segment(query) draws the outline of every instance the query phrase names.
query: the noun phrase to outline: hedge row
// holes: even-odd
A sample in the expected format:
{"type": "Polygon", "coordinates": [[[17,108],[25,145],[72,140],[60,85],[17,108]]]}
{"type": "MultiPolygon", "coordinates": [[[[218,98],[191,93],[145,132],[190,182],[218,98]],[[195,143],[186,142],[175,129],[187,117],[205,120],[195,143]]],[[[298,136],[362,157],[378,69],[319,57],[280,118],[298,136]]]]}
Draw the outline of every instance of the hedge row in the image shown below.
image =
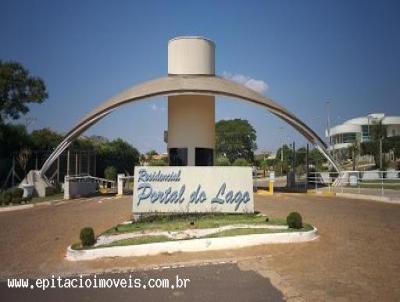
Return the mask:
{"type": "Polygon", "coordinates": [[[0,205],[6,206],[12,204],[20,204],[23,202],[28,203],[31,199],[31,197],[23,198],[23,189],[21,188],[15,187],[7,190],[1,191],[0,192],[0,205]]]}

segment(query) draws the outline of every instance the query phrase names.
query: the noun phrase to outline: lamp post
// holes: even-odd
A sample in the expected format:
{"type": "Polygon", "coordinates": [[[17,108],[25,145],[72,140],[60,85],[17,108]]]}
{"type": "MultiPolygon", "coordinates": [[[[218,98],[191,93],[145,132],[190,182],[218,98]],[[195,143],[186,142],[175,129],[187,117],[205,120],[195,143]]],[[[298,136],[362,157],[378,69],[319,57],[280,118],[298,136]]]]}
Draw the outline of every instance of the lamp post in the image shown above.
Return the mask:
{"type": "Polygon", "coordinates": [[[369,115],[367,116],[368,126],[368,133],[367,140],[368,142],[371,141],[370,126],[370,121],[371,115],[369,115]]]}
{"type": "Polygon", "coordinates": [[[281,127],[283,126],[279,127],[281,134],[280,132],[281,142],[281,153],[280,151],[281,155],[281,176],[283,173],[283,127],[281,127]]]}

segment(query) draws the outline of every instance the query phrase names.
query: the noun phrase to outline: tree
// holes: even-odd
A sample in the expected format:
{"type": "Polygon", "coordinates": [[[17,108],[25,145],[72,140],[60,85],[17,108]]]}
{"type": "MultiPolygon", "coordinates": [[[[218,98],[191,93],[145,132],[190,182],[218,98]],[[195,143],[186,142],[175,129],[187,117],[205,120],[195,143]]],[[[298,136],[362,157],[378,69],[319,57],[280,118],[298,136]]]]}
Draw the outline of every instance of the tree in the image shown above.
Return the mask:
{"type": "Polygon", "coordinates": [[[51,150],[55,148],[62,140],[62,135],[59,134],[49,128],[45,128],[41,129],[32,131],[31,136],[32,144],[34,149],[37,150],[51,150]]]}
{"type": "Polygon", "coordinates": [[[139,161],[140,165],[144,165],[146,161],[146,157],[145,154],[140,154],[139,161]]]}
{"type": "Polygon", "coordinates": [[[31,138],[24,125],[4,124],[0,123],[0,158],[11,158],[13,153],[18,153],[22,148],[27,147],[31,145],[31,138]]]}
{"type": "Polygon", "coordinates": [[[215,165],[218,166],[230,166],[231,164],[228,158],[224,157],[218,157],[216,160],[215,165]]]}
{"type": "MultiPolygon", "coordinates": [[[[371,154],[374,158],[375,165],[376,167],[380,167],[380,146],[381,140],[384,141],[386,137],[387,133],[387,126],[382,124],[382,120],[378,121],[380,122],[374,122],[369,126],[370,128],[370,141],[368,142],[363,142],[361,145],[361,153],[362,155],[371,154]]],[[[382,150],[383,153],[387,150],[382,150]]],[[[383,165],[385,165],[385,162],[383,162],[383,165]]]]}
{"type": "Polygon", "coordinates": [[[30,75],[29,72],[22,65],[16,62],[4,62],[0,60],[0,122],[7,118],[18,119],[20,115],[29,112],[28,103],[42,103],[48,96],[45,85],[41,78],[30,75]]]}
{"type": "Polygon", "coordinates": [[[306,164],[306,157],[307,149],[304,147],[302,147],[296,150],[296,165],[299,166],[305,166],[306,164]]]}
{"type": "Polygon", "coordinates": [[[349,158],[352,158],[353,171],[357,170],[356,169],[356,161],[358,156],[360,152],[360,148],[358,143],[356,142],[355,142],[349,146],[348,149],[349,154],[349,158]]]}
{"type": "Polygon", "coordinates": [[[104,173],[104,177],[109,180],[113,180],[115,181],[117,177],[117,172],[116,168],[112,166],[109,166],[105,168],[104,173]]]}
{"type": "Polygon", "coordinates": [[[239,158],[235,160],[232,164],[232,166],[248,166],[250,165],[248,161],[247,160],[242,158],[239,158]]]}
{"type": "Polygon", "coordinates": [[[243,158],[250,162],[254,162],[254,152],[257,148],[256,141],[256,131],[247,120],[237,119],[232,120],[222,120],[216,123],[216,150],[217,156],[225,156],[232,162],[239,158],[243,158]]]}
{"type": "Polygon", "coordinates": [[[323,169],[323,164],[327,162],[327,160],[326,159],[316,147],[309,152],[309,164],[315,165],[314,166],[316,171],[322,171],[323,169]]]}
{"type": "Polygon", "coordinates": [[[287,174],[291,168],[293,156],[293,149],[288,146],[288,145],[284,144],[282,147],[277,150],[276,155],[274,170],[279,172],[282,174],[287,174]]]}
{"type": "Polygon", "coordinates": [[[24,178],[26,175],[26,169],[29,158],[31,154],[31,152],[28,148],[24,148],[19,152],[18,157],[18,161],[20,165],[24,172],[24,178]]]}
{"type": "Polygon", "coordinates": [[[147,152],[146,155],[147,155],[150,160],[153,156],[158,155],[158,152],[154,150],[151,150],[147,152]]]}
{"type": "Polygon", "coordinates": [[[122,173],[133,174],[134,166],[139,163],[139,153],[137,149],[133,147],[128,143],[124,141],[120,138],[118,139],[98,145],[95,150],[97,155],[97,166],[99,171],[103,171],[108,166],[114,166],[118,173],[122,173]]]}

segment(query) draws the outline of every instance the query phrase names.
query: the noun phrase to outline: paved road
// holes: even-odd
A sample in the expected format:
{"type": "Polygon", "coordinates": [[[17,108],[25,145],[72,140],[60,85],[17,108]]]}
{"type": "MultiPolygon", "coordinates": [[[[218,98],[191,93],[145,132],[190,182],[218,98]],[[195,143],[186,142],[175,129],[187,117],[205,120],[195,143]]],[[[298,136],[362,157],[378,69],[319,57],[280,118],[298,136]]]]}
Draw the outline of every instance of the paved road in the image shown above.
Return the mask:
{"type": "Polygon", "coordinates": [[[222,302],[243,301],[284,301],[281,293],[271,285],[269,281],[253,271],[242,272],[235,264],[225,264],[221,265],[212,265],[197,267],[144,271],[125,273],[96,275],[96,279],[105,278],[122,279],[137,278],[141,280],[142,288],[84,289],[48,289],[44,291],[40,289],[8,289],[5,282],[0,282],[0,295],[1,301],[92,301],[130,301],[193,301],[218,301],[222,302]],[[166,285],[164,279],[168,280],[169,288],[148,289],[149,284],[154,288],[154,281],[147,282],[152,279],[160,279],[166,285]],[[176,282],[177,277],[181,280],[188,279],[186,288],[183,288],[183,281],[176,282]],[[182,287],[177,289],[176,284],[182,287]]]}
{"type": "MultiPolygon", "coordinates": [[[[125,268],[145,269],[166,263],[201,263],[205,261],[228,260],[238,260],[238,270],[232,273],[232,277],[237,278],[249,271],[269,279],[287,297],[297,298],[302,297],[308,301],[400,301],[400,295],[400,205],[369,201],[296,194],[277,194],[272,197],[256,197],[256,209],[274,217],[284,217],[291,211],[299,211],[303,216],[304,220],[318,227],[320,235],[318,240],[309,243],[261,246],[236,250],[196,253],[183,253],[136,258],[112,258],[86,262],[69,262],[64,260],[66,246],[79,240],[79,228],[88,225],[93,226],[98,233],[124,220],[129,219],[131,204],[130,198],[118,199],[105,199],[97,198],[89,200],[73,201],[55,206],[45,206],[13,212],[0,213],[0,277],[19,276],[37,277],[41,275],[98,272],[111,272],[116,269],[125,268]]],[[[209,291],[215,288],[211,280],[208,284],[209,291]]]]}

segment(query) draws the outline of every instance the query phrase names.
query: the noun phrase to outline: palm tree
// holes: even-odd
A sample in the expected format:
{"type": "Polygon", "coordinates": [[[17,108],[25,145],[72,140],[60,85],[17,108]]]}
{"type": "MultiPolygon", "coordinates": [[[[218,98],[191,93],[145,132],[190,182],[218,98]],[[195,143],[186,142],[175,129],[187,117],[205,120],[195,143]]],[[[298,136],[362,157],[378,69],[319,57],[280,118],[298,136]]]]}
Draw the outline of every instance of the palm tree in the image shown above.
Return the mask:
{"type": "MultiPolygon", "coordinates": [[[[21,149],[21,150],[18,155],[18,161],[20,165],[24,172],[24,179],[26,176],[26,167],[31,154],[31,153],[30,149],[26,148],[21,149]]],[[[26,179],[27,184],[28,183],[28,179],[26,179]]]]}
{"type": "Polygon", "coordinates": [[[387,135],[387,126],[382,124],[382,120],[378,121],[380,122],[373,122],[373,123],[370,127],[371,132],[370,135],[371,140],[370,141],[372,145],[372,150],[374,158],[375,164],[378,168],[378,165],[381,170],[383,169],[382,150],[382,141],[387,135]]]}
{"type": "Polygon", "coordinates": [[[356,161],[359,155],[360,151],[360,147],[358,143],[356,142],[355,142],[350,146],[348,148],[350,155],[349,153],[349,157],[353,158],[352,159],[353,169],[354,172],[356,169],[356,161]]]}

